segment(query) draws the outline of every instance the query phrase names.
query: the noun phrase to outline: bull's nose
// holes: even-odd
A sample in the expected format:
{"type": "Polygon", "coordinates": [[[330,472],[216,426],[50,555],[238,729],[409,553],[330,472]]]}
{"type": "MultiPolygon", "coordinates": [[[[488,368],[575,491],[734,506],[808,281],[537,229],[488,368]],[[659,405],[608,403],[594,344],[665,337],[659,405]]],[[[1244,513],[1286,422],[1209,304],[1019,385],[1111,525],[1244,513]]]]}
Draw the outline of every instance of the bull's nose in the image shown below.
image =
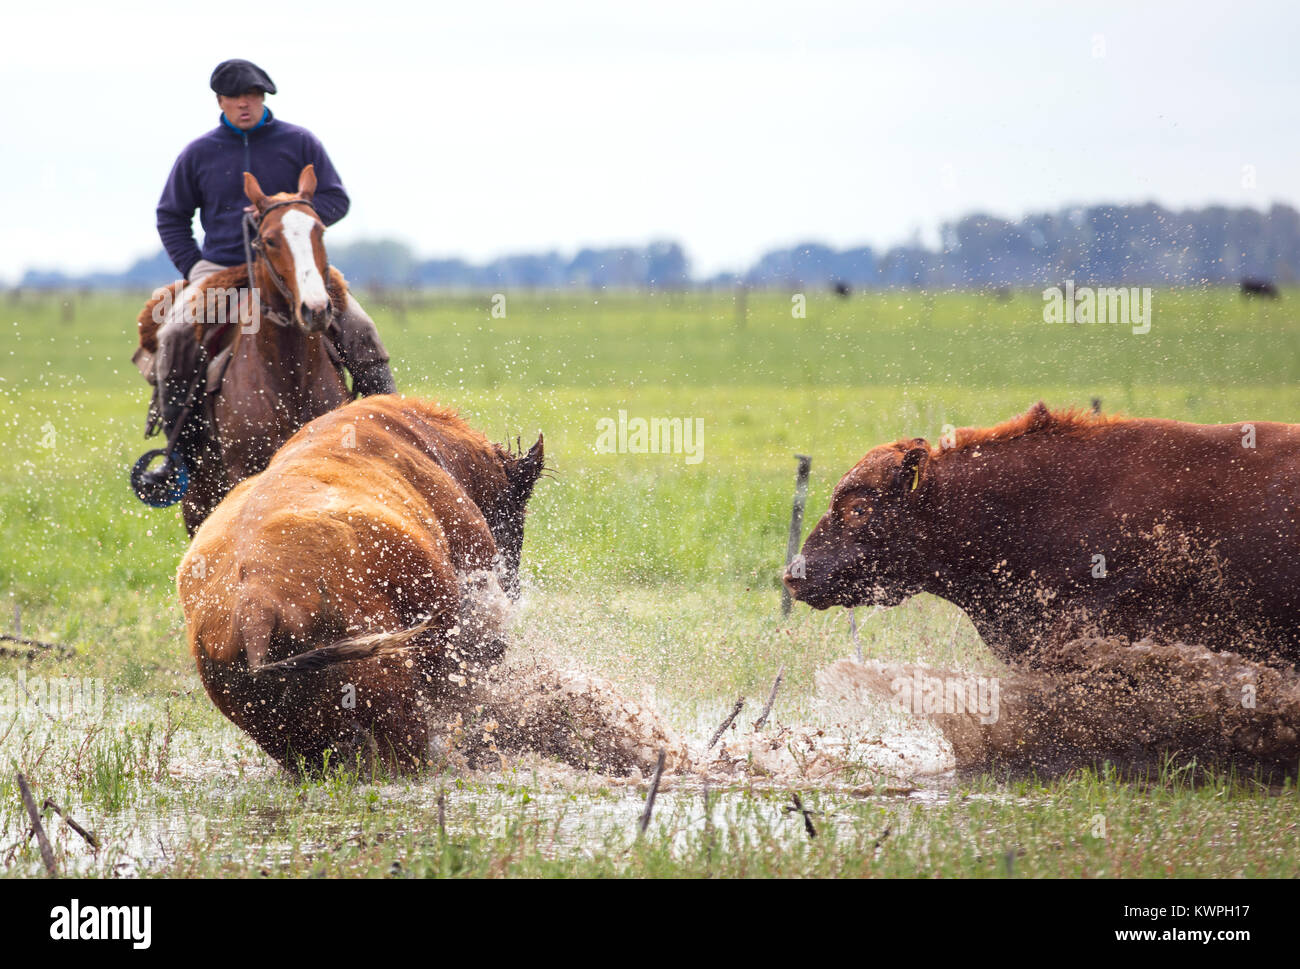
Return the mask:
{"type": "Polygon", "coordinates": [[[806,576],[806,564],[803,554],[798,554],[790,561],[783,575],[783,584],[790,592],[795,593],[798,585],[806,576]]]}

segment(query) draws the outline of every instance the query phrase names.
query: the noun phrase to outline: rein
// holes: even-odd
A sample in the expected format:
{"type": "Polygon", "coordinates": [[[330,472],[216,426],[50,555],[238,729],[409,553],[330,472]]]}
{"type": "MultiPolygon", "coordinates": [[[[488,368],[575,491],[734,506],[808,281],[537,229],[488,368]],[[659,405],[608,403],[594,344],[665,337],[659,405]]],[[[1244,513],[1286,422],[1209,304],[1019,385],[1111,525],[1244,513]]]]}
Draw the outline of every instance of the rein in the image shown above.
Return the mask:
{"type": "MultiPolygon", "coordinates": [[[[255,289],[255,259],[261,258],[272,281],[287,305],[292,309],[292,296],[287,285],[265,253],[260,230],[261,219],[276,209],[293,205],[305,205],[319,218],[318,214],[310,202],[300,199],[279,201],[270,205],[258,215],[245,211],[241,224],[248,277],[250,298],[255,289]]],[[[263,308],[260,312],[274,323],[284,328],[293,327],[292,319],[270,308],[263,308]]]]}

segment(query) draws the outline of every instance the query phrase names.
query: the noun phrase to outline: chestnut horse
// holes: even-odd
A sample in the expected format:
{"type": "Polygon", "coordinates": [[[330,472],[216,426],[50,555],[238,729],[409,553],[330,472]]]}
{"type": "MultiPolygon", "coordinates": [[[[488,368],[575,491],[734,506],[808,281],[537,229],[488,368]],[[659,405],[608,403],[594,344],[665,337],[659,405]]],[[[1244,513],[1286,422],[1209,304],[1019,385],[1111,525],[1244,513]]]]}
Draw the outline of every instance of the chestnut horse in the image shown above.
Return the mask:
{"type": "MultiPolygon", "coordinates": [[[[196,407],[201,407],[209,430],[190,470],[189,486],[182,499],[182,514],[190,537],[235,484],[264,469],[274,453],[299,427],[353,398],[331,356],[332,348],[326,329],[346,304],[346,286],[341,275],[328,264],[322,238],[325,226],[311,205],[316,182],[313,165],[307,165],[300,174],[297,193],[265,194],[253,174],[244,172],[244,190],[257,214],[248,220],[257,233],[248,246],[251,265],[234,266],[216,273],[185,292],[200,340],[210,343],[216,369],[206,395],[200,382],[196,407]],[[210,319],[213,300],[204,298],[210,291],[232,293],[250,290],[254,298],[241,297],[238,326],[225,319],[210,319]]],[[[141,344],[147,348],[154,335],[145,322],[161,299],[180,296],[180,285],[153,298],[141,314],[141,344]]]]}

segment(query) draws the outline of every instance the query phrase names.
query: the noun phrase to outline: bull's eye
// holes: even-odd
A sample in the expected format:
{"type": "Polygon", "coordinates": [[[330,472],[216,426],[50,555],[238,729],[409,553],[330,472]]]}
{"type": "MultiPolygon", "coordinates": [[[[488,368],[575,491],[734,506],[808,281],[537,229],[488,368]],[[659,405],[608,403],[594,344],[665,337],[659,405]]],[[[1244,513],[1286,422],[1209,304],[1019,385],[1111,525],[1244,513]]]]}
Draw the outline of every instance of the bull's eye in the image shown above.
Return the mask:
{"type": "Polygon", "coordinates": [[[860,524],[866,521],[869,515],[870,508],[868,503],[861,500],[857,500],[850,504],[846,510],[846,515],[847,519],[850,524],[860,524]]]}
{"type": "Polygon", "coordinates": [[[276,239],[269,237],[265,241],[266,246],[269,248],[278,248],[278,243],[276,239]]]}

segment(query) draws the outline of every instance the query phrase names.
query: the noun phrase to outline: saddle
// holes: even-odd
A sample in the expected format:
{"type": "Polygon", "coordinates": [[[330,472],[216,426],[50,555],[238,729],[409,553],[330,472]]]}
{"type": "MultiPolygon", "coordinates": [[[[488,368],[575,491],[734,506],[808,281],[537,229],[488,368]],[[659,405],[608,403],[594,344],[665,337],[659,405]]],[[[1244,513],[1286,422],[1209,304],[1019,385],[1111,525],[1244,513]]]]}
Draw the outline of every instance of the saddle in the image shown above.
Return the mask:
{"type": "MultiPolygon", "coordinates": [[[[144,377],[152,383],[154,379],[154,357],[157,351],[157,333],[177,303],[184,299],[186,318],[192,321],[196,338],[207,358],[206,395],[213,395],[220,389],[225,370],[229,363],[241,307],[246,305],[248,273],[245,263],[220,270],[204,278],[190,290],[185,279],[154,290],[137,317],[138,347],[132,359],[144,377]],[[216,289],[226,295],[238,293],[238,299],[214,299],[216,289]]],[[[326,276],[326,289],[336,316],[340,316],[347,308],[348,286],[341,272],[331,265],[326,276]]],[[[342,376],[343,363],[335,346],[336,330],[332,330],[325,346],[332,363],[342,376]]]]}

